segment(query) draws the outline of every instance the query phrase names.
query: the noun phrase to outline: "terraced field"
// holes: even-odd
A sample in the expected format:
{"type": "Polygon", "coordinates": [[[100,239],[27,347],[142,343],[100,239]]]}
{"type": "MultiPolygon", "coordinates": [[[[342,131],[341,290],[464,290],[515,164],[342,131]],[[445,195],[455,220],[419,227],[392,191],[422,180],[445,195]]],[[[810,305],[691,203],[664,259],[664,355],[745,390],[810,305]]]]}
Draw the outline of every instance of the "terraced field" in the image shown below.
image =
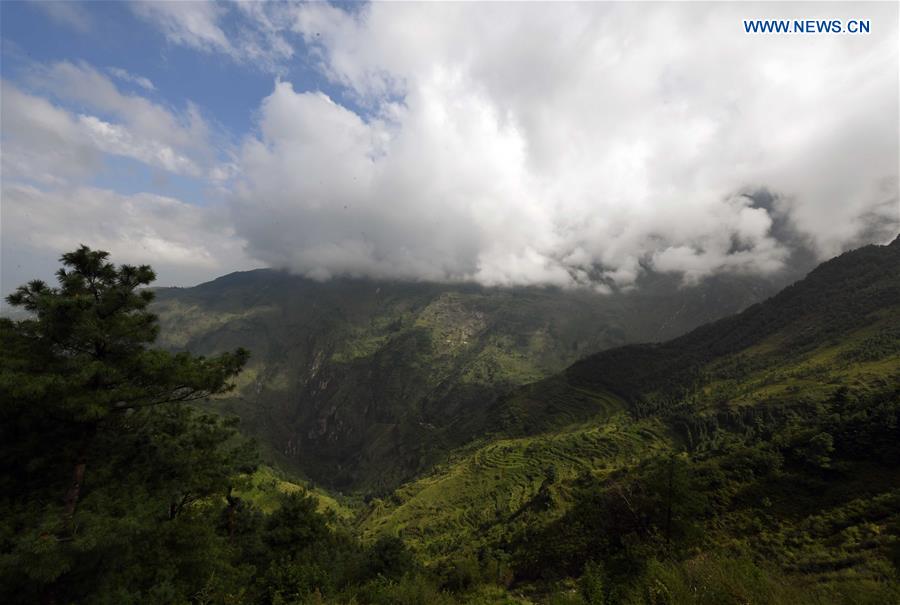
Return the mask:
{"type": "Polygon", "coordinates": [[[353,518],[355,512],[352,508],[321,489],[313,488],[295,481],[288,480],[280,473],[268,466],[261,466],[251,475],[243,476],[238,486],[235,490],[235,495],[247,499],[265,513],[271,513],[279,507],[282,495],[304,491],[316,498],[318,505],[318,512],[333,515],[335,519],[342,521],[348,521],[353,518]]]}
{"type": "MultiPolygon", "coordinates": [[[[500,551],[522,537],[521,528],[551,527],[574,509],[581,485],[601,485],[614,471],[618,477],[647,472],[646,460],[676,449],[714,479],[703,487],[724,504],[717,521],[703,530],[721,544],[733,543],[736,536],[753,535],[751,550],[791,553],[779,562],[784,570],[832,581],[834,572],[850,567],[877,584],[884,578],[882,553],[892,544],[889,529],[897,477],[885,475],[883,466],[866,471],[871,456],[852,434],[877,414],[900,383],[900,337],[894,271],[885,271],[880,258],[864,271],[849,270],[843,258],[817,271],[815,280],[824,281],[847,274],[861,283],[857,289],[826,288],[836,292],[826,302],[804,282],[743,314],[664,344],[626,347],[592,356],[561,374],[532,383],[497,401],[487,414],[493,432],[455,452],[451,460],[385,498],[372,501],[357,523],[365,541],[384,534],[401,536],[430,563],[438,566],[468,556],[500,551]],[[843,479],[851,491],[834,490],[823,477],[852,468],[857,470],[843,479]],[[767,480],[754,476],[754,456],[777,469],[767,480]],[[856,475],[865,471],[872,475],[857,484],[856,475]],[[780,451],[770,458],[768,439],[780,451]],[[848,457],[832,466],[831,455],[848,457]],[[753,490],[764,490],[768,498],[755,497],[753,490]],[[873,500],[855,501],[865,491],[873,500]]],[[[878,445],[882,459],[889,459],[889,445],[878,445]]]]}
{"type": "Polygon", "coordinates": [[[373,501],[361,520],[359,530],[364,539],[372,539],[381,534],[398,535],[433,561],[451,554],[464,544],[471,549],[501,537],[516,517],[536,507],[543,511],[563,512],[572,480],[587,474],[602,476],[613,470],[637,463],[641,458],[670,447],[672,439],[664,425],[656,419],[635,422],[622,411],[603,412],[590,421],[563,431],[527,437],[502,438],[480,446],[474,446],[457,459],[436,469],[432,474],[399,489],[386,499],[373,501]]]}
{"type": "Polygon", "coordinates": [[[714,378],[702,388],[702,399],[709,404],[727,400],[733,406],[744,406],[761,402],[796,401],[799,396],[810,401],[827,399],[838,386],[846,385],[859,393],[882,391],[889,383],[900,384],[900,329],[895,318],[900,314],[900,308],[895,307],[888,312],[879,313],[872,323],[849,334],[839,342],[799,354],[788,360],[782,360],[777,364],[767,363],[766,355],[778,348],[782,335],[778,334],[758,345],[706,367],[706,373],[714,378]],[[724,378],[735,366],[756,364],[759,368],[737,379],[724,378]]]}
{"type": "MultiPolygon", "coordinates": [[[[787,278],[721,277],[684,289],[675,275],[646,274],[636,290],[605,295],[585,289],[523,288],[486,288],[473,284],[414,283],[343,278],[319,282],[267,269],[232,274],[193,288],[157,288],[154,310],[160,317],[160,346],[207,355],[242,347],[251,352],[250,360],[230,397],[216,401],[217,410],[241,417],[243,430],[259,439],[267,461],[336,491],[383,495],[445,459],[449,452],[496,428],[485,425],[490,404],[516,387],[551,376],[585,355],[627,343],[676,336],[705,322],[735,312],[777,290],[787,278]]],[[[595,411],[590,405],[582,412],[559,419],[560,426],[588,419],[595,411]]]]}

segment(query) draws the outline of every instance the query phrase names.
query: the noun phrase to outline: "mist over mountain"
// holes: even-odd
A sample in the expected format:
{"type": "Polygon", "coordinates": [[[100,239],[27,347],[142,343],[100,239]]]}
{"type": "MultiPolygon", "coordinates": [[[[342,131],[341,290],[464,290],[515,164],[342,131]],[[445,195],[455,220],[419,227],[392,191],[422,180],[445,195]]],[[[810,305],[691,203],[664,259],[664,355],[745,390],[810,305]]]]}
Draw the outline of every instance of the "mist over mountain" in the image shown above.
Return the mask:
{"type": "MultiPolygon", "coordinates": [[[[88,242],[132,263],[152,256],[163,285],[186,285],[236,270],[268,265],[316,279],[338,276],[480,283],[484,285],[632,286],[644,271],[672,272],[690,283],[718,273],[768,275],[784,270],[799,241],[818,262],[861,244],[886,243],[898,227],[897,8],[889,3],[867,5],[868,18],[879,24],[866,36],[747,35],[739,26],[747,11],[737,4],[632,6],[576,3],[563,7],[534,3],[503,5],[372,3],[351,8],[320,3],[200,4],[136,2],[114,16],[170,50],[199,60],[222,61],[218,70],[200,69],[209,86],[155,53],[137,52],[132,65],[99,64],[82,53],[86,29],[46,34],[69,52],[4,53],[9,69],[3,85],[3,292],[36,275],[50,276],[58,251],[88,242]]],[[[772,19],[858,18],[856,6],[832,3],[819,6],[768,5],[772,19]]],[[[24,49],[45,39],[8,27],[4,34],[24,49]]],[[[6,13],[30,23],[41,5],[24,5],[6,13]]]]}
{"type": "Polygon", "coordinates": [[[656,602],[646,586],[659,581],[678,603],[734,602],[733,593],[757,594],[764,603],[853,602],[870,593],[891,601],[896,597],[897,543],[900,518],[900,450],[897,445],[900,392],[900,240],[888,246],[867,246],[832,259],[769,299],[666,342],[619,347],[588,356],[558,374],[513,391],[493,403],[486,432],[433,470],[369,505],[359,524],[364,536],[399,533],[429,559],[452,565],[465,560],[511,568],[519,582],[546,582],[581,572],[581,582],[603,582],[600,594],[626,594],[640,602],[656,602]],[[709,599],[695,597],[698,585],[710,593],[709,599]],[[602,567],[585,566],[585,561],[602,561],[602,567]]]}
{"type": "Polygon", "coordinates": [[[0,2],[0,604],[85,605],[884,605],[900,599],[900,2],[452,2],[184,0],[0,2]]]}

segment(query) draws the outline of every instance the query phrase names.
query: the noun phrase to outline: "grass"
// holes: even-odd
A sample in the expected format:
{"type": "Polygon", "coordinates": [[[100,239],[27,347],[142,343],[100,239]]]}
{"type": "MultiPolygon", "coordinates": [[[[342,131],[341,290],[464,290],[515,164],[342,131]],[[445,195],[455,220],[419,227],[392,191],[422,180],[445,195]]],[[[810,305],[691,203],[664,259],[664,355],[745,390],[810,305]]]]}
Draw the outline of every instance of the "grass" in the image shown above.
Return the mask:
{"type": "MultiPolygon", "coordinates": [[[[753,405],[763,401],[796,401],[799,397],[809,401],[826,400],[840,385],[850,385],[859,393],[882,390],[886,380],[900,381],[900,350],[860,360],[846,361],[847,357],[878,336],[895,330],[896,319],[882,316],[871,324],[850,333],[838,343],[813,349],[790,358],[771,356],[772,361],[760,363],[758,369],[738,379],[715,379],[705,384],[702,390],[702,399],[708,402],[727,400],[735,407],[753,405]]],[[[778,334],[766,341],[762,347],[755,346],[709,365],[704,371],[710,376],[719,375],[737,359],[744,362],[766,356],[777,350],[777,342],[785,340],[778,334]]]]}
{"type": "Polygon", "coordinates": [[[318,512],[323,513],[332,513],[340,522],[348,522],[357,514],[348,504],[340,501],[334,496],[323,490],[306,485],[296,480],[290,480],[273,468],[266,466],[261,466],[253,474],[242,477],[239,483],[239,488],[235,490],[236,495],[251,501],[265,513],[271,513],[279,507],[281,495],[304,491],[315,497],[318,502],[318,512]]]}
{"type": "Polygon", "coordinates": [[[383,534],[398,535],[429,558],[449,557],[462,544],[474,548],[495,538],[510,521],[537,504],[542,492],[548,492],[550,502],[540,504],[564,510],[567,494],[566,484],[584,474],[602,475],[670,446],[666,428],[656,420],[634,422],[622,412],[610,416],[599,416],[594,421],[571,427],[564,431],[535,436],[497,439],[474,449],[468,454],[425,477],[405,485],[386,499],[375,501],[364,515],[358,529],[365,540],[383,534]]]}
{"type": "MultiPolygon", "coordinates": [[[[886,467],[878,452],[890,451],[889,436],[864,418],[882,419],[868,395],[890,393],[900,381],[899,308],[890,293],[896,278],[879,265],[861,272],[846,259],[816,271],[817,284],[802,284],[747,312],[662,345],[623,348],[589,357],[562,374],[547,376],[579,347],[580,325],[561,326],[534,312],[539,296],[531,292],[512,303],[509,293],[476,291],[432,293],[395,308],[383,304],[363,322],[349,310],[330,342],[316,342],[314,373],[329,373],[337,385],[324,399],[307,399],[297,413],[319,406],[347,424],[366,413],[365,437],[358,449],[343,447],[359,458],[335,466],[359,464],[360,475],[385,479],[383,485],[394,487],[404,472],[384,461],[421,457],[417,477],[372,499],[357,513],[343,501],[318,492],[321,508],[338,511],[367,543],[383,535],[401,536],[433,570],[452,567],[462,558],[477,567],[482,553],[504,553],[524,528],[557,528],[587,485],[603,489],[641,475],[649,458],[677,449],[703,481],[705,509],[695,514],[704,538],[679,558],[645,556],[647,567],[638,585],[617,587],[616,603],[835,603],[900,602],[887,580],[898,576],[886,554],[897,547],[900,524],[900,470],[886,467]],[[856,426],[865,426],[869,450],[853,435],[854,454],[832,461],[809,448],[828,426],[837,441],[856,426]],[[841,417],[847,410],[836,396],[844,386],[860,408],[846,425],[841,417]],[[492,396],[509,385],[531,383],[495,401],[492,396]],[[461,405],[455,389],[478,386],[461,405]],[[868,295],[851,288],[860,274],[868,295]],[[402,431],[403,422],[415,423],[414,431],[402,431]]],[[[584,603],[575,582],[565,579],[558,585],[515,588],[485,587],[468,602],[584,603]]],[[[247,494],[264,508],[277,505],[277,494],[303,488],[269,470],[253,476],[247,494]]],[[[334,434],[325,434],[322,444],[341,449],[334,434]]],[[[256,372],[245,387],[270,378],[256,372]]]]}
{"type": "MultiPolygon", "coordinates": [[[[595,482],[638,466],[641,460],[684,446],[662,412],[636,420],[624,399],[560,375],[531,384],[502,400],[491,413],[498,431],[457,451],[446,464],[394,491],[389,497],[371,502],[356,526],[365,541],[383,534],[402,536],[429,564],[439,567],[463,556],[499,546],[523,527],[551,523],[571,507],[574,486],[588,477],[595,482]]],[[[687,561],[652,562],[643,583],[619,594],[619,603],[863,603],[898,597],[897,589],[884,579],[897,576],[883,555],[897,544],[896,527],[900,527],[900,470],[849,461],[830,471],[834,485],[805,474],[799,467],[762,481],[741,468],[721,491],[732,503],[706,526],[705,548],[687,561]]],[[[791,354],[789,329],[707,364],[699,374],[707,380],[684,402],[695,416],[778,404],[788,415],[828,403],[839,387],[847,387],[856,399],[883,392],[900,382],[900,355],[892,341],[899,310],[894,306],[891,313],[878,313],[838,339],[832,338],[791,354]]],[[[534,595],[536,602],[583,603],[577,591],[565,587],[545,593],[546,585],[534,595]]],[[[721,436],[706,442],[704,458],[715,468],[721,436]]],[[[722,428],[726,431],[749,431],[754,425],[722,428]]]]}

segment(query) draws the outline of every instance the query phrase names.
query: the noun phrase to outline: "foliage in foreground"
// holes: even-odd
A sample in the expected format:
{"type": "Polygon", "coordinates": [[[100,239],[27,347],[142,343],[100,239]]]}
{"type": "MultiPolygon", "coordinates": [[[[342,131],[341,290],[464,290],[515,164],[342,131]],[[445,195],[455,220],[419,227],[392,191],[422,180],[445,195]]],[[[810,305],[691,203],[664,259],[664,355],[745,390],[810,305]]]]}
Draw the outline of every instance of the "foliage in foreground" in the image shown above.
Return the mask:
{"type": "Polygon", "coordinates": [[[63,256],[56,289],[36,280],[18,289],[7,301],[32,313],[30,320],[0,322],[0,551],[0,601],[7,603],[297,603],[371,580],[396,582],[416,567],[402,542],[386,537],[367,549],[334,528],[330,518],[317,512],[318,500],[302,492],[285,495],[276,511],[268,516],[238,496],[241,479],[256,467],[256,448],[236,433],[235,422],[204,413],[189,404],[227,391],[248,356],[243,350],[208,358],[149,349],[157,334],[156,318],[146,309],[154,294],[141,288],[155,279],[151,268],[109,264],[106,253],[84,247],[63,256]]]}
{"type": "Polygon", "coordinates": [[[255,448],[238,434],[233,421],[203,412],[199,402],[227,391],[248,357],[243,350],[208,358],[153,350],[157,320],[148,312],[150,267],[112,266],[105,253],[83,248],[63,256],[57,289],[32,281],[7,299],[34,314],[24,322],[0,321],[0,597],[10,603],[334,604],[547,603],[564,604],[899,603],[900,516],[898,351],[891,327],[896,313],[897,269],[868,253],[869,271],[835,265],[863,286],[823,315],[809,283],[740,319],[726,321],[725,354],[708,357],[703,338],[719,334],[707,327],[670,347],[621,350],[582,364],[562,379],[525,391],[495,417],[508,435],[463,453],[463,461],[396,493],[362,517],[364,544],[319,499],[299,488],[262,494],[255,448]],[[523,482],[520,499],[505,499],[499,490],[512,477],[523,482]],[[613,370],[600,381],[587,368],[601,361],[613,370]],[[397,513],[389,524],[377,514],[414,511],[421,525],[397,513]],[[431,497],[417,510],[405,498],[431,497]],[[494,481],[475,490],[472,477],[494,481]]]}

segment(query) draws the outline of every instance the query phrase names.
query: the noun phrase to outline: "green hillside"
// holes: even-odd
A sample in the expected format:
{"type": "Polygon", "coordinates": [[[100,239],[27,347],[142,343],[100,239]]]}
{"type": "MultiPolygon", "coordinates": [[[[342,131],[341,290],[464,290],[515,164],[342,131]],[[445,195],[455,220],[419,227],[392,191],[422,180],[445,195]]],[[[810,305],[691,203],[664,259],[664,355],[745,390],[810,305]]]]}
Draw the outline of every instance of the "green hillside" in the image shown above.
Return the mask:
{"type": "MultiPolygon", "coordinates": [[[[114,265],[86,246],[63,256],[56,287],[32,280],[6,299],[30,313],[25,321],[0,320],[0,601],[13,603],[341,605],[448,604],[882,604],[900,600],[900,238],[889,246],[870,246],[839,256],[764,302],[661,344],[626,345],[593,354],[554,374],[548,369],[572,341],[587,342],[591,313],[635,327],[655,289],[600,299],[584,292],[516,291],[426,285],[318,284],[264,272],[247,274],[162,297],[159,306],[188,335],[169,349],[194,348],[195,354],[152,348],[158,333],[149,266],[114,265]],[[268,454],[354,487],[348,496],[262,462],[258,448],[238,431],[239,419],[222,411],[239,411],[263,439],[287,434],[289,449],[270,439],[268,454]],[[259,361],[242,371],[250,358],[242,343],[253,346],[259,361]]],[[[701,290],[680,290],[702,310],[701,290]]]]}
{"type": "Polygon", "coordinates": [[[358,524],[364,538],[398,534],[437,569],[450,569],[472,581],[500,581],[540,601],[565,598],[567,578],[582,576],[581,595],[569,594],[574,603],[594,581],[596,602],[699,603],[896,602],[900,539],[900,239],[889,246],[868,246],[833,259],[769,300],[664,344],[625,346],[588,357],[557,376],[532,384],[498,400],[489,412],[491,432],[456,452],[449,462],[382,499],[372,501],[358,524]]]}
{"type": "Polygon", "coordinates": [[[484,433],[490,403],[513,388],[552,375],[587,354],[627,343],[673,337],[703,323],[742,309],[774,292],[787,274],[768,280],[745,277],[717,277],[697,286],[683,287],[674,276],[648,274],[634,291],[610,294],[549,288],[486,288],[470,284],[450,285],[341,279],[317,282],[275,271],[263,270],[232,274],[190,289],[157,289],[154,310],[160,316],[162,344],[171,349],[210,354],[242,346],[252,351],[249,366],[240,374],[238,395],[218,402],[221,410],[241,416],[243,428],[258,437],[272,461],[333,489],[384,493],[445,458],[447,452],[484,433]]]}

